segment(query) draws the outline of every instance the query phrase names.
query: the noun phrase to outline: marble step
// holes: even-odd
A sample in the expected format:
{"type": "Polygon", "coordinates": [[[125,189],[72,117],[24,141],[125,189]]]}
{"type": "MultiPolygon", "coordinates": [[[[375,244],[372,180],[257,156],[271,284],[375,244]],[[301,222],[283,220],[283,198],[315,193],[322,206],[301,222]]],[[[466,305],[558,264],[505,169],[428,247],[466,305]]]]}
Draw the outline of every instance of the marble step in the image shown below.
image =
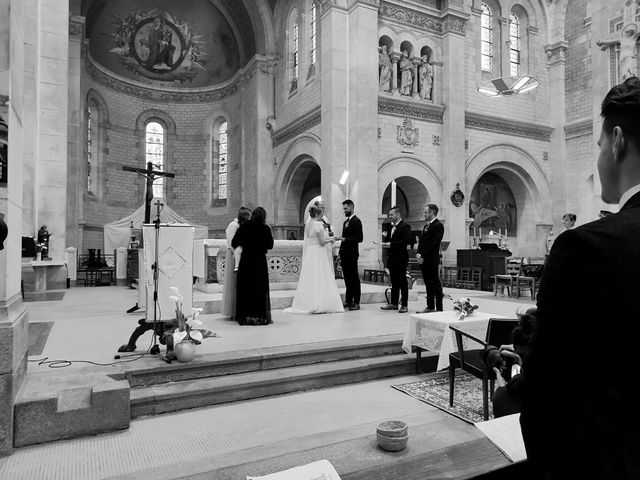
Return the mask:
{"type": "Polygon", "coordinates": [[[170,382],[175,382],[227,375],[313,364],[402,353],[403,334],[391,334],[379,336],[328,341],[293,345],[289,345],[197,355],[193,361],[186,363],[174,362],[167,364],[157,357],[147,356],[135,362],[121,364],[124,376],[118,376],[118,379],[127,379],[131,387],[144,386],[170,382]]]}
{"type": "MultiPolygon", "coordinates": [[[[194,293],[193,304],[193,308],[203,308],[203,313],[211,314],[222,312],[222,293],[206,293],[198,291],[194,293]]],[[[385,290],[387,287],[383,285],[374,285],[362,284],[361,304],[386,303],[385,290]]],[[[277,310],[284,309],[291,306],[295,292],[295,287],[292,289],[276,290],[270,292],[271,310],[277,310]]],[[[409,301],[414,301],[418,299],[418,290],[415,288],[408,291],[409,301]]],[[[342,301],[344,302],[344,288],[340,289],[342,301]]]]}
{"type": "MultiPolygon", "coordinates": [[[[132,418],[212,405],[327,387],[416,373],[415,356],[402,353],[340,361],[326,362],[230,375],[175,382],[132,388],[130,401],[132,418]]],[[[430,352],[436,359],[438,354],[430,352]]]]}

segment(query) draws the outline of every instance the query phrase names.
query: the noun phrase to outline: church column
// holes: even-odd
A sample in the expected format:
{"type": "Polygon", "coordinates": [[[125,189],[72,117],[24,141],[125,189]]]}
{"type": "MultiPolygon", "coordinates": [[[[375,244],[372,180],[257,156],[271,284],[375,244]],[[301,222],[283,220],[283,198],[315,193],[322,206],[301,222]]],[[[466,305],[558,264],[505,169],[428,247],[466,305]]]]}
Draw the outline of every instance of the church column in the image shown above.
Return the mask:
{"type": "MultiPolygon", "coordinates": [[[[377,64],[378,13],[379,1],[350,0],[348,16],[349,33],[347,57],[349,71],[348,80],[347,148],[348,147],[346,167],[350,172],[345,189],[341,192],[342,198],[349,197],[354,201],[358,217],[362,220],[364,240],[360,247],[360,258],[359,263],[362,268],[378,267],[379,246],[374,245],[373,241],[377,239],[379,209],[377,168],[378,150],[377,128],[378,124],[378,83],[377,64]]],[[[333,202],[339,211],[333,216],[336,226],[339,218],[344,219],[340,198],[333,202]]]]}
{"type": "Polygon", "coordinates": [[[75,187],[76,191],[70,191],[67,197],[66,231],[68,236],[66,244],[82,250],[81,233],[78,223],[83,216],[81,212],[82,204],[82,195],[86,188],[87,176],[83,145],[81,139],[85,138],[84,128],[85,120],[83,111],[84,99],[80,98],[81,86],[81,52],[85,18],[78,16],[72,16],[69,25],[69,51],[68,126],[68,153],[67,176],[75,187]]]}
{"type": "Polygon", "coordinates": [[[0,212],[4,213],[4,220],[8,228],[8,235],[0,252],[0,457],[12,452],[13,438],[13,405],[24,379],[27,363],[28,317],[20,292],[21,268],[21,242],[23,199],[23,172],[22,165],[23,145],[26,140],[23,130],[24,83],[25,77],[25,4],[24,0],[0,0],[0,113],[8,125],[8,182],[0,184],[0,212]]]}
{"type": "MultiPolygon", "coordinates": [[[[549,161],[551,172],[550,178],[561,179],[566,179],[566,143],[564,126],[566,122],[565,113],[566,104],[565,91],[565,68],[566,60],[565,56],[568,44],[565,40],[544,47],[547,57],[547,67],[549,71],[549,83],[550,101],[549,112],[550,124],[552,128],[549,161]]],[[[552,202],[551,221],[552,225],[559,225],[561,218],[564,213],[566,196],[563,182],[551,181],[550,186],[552,202]]],[[[546,242],[546,238],[539,238],[545,233],[538,228],[538,244],[546,242]]],[[[552,228],[557,231],[556,227],[552,228]]]]}
{"type": "Polygon", "coordinates": [[[443,119],[443,136],[442,143],[443,153],[442,174],[443,186],[439,217],[445,220],[445,232],[444,239],[451,242],[444,260],[447,265],[455,263],[457,249],[467,249],[467,232],[465,228],[465,221],[468,215],[469,186],[465,184],[465,160],[467,156],[464,146],[465,130],[465,102],[461,101],[461,95],[465,90],[465,34],[468,17],[462,10],[462,1],[450,1],[447,15],[443,19],[443,47],[442,92],[445,109],[443,119]],[[459,207],[454,206],[449,198],[458,182],[465,195],[465,202],[459,207]]]}
{"type": "Polygon", "coordinates": [[[34,188],[33,192],[35,212],[33,231],[35,235],[42,224],[48,224],[48,231],[52,234],[49,244],[49,256],[56,260],[63,260],[66,247],[67,168],[69,61],[69,33],[68,0],[37,0],[37,28],[39,33],[36,48],[36,120],[34,188]]]}
{"type": "MultiPolygon", "coordinates": [[[[349,96],[350,84],[348,64],[349,45],[347,0],[326,1],[320,2],[321,10],[320,72],[321,78],[321,126],[322,156],[320,160],[321,176],[321,195],[327,207],[329,220],[341,226],[343,215],[340,203],[346,192],[339,183],[340,177],[348,165],[347,154],[349,113],[348,112],[349,96]]],[[[357,78],[365,75],[356,75],[357,78]]],[[[351,185],[353,179],[349,178],[351,185]]]]}
{"type": "Polygon", "coordinates": [[[422,61],[421,57],[413,57],[411,60],[414,66],[414,72],[413,87],[412,98],[417,99],[419,98],[419,67],[422,61]]]}

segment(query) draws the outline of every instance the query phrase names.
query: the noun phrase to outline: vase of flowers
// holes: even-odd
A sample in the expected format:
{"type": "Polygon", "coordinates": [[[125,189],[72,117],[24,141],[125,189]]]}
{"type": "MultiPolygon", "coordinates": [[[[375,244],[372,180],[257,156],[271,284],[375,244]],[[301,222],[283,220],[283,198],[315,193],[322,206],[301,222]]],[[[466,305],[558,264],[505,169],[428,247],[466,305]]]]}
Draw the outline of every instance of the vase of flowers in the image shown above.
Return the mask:
{"type": "MultiPolygon", "coordinates": [[[[176,328],[172,333],[168,333],[171,337],[172,342],[167,342],[167,345],[173,344],[173,352],[177,360],[181,362],[188,362],[194,359],[196,351],[196,345],[200,344],[204,338],[212,337],[216,336],[212,331],[194,327],[203,325],[197,318],[203,308],[192,308],[191,314],[187,315],[183,314],[183,298],[177,287],[169,287],[175,293],[169,297],[175,303],[176,321],[176,328]]],[[[167,356],[170,356],[168,351],[167,356]]]]}
{"type": "Polygon", "coordinates": [[[458,320],[464,320],[468,316],[473,314],[475,310],[479,308],[478,305],[473,305],[470,298],[459,298],[453,302],[453,307],[454,311],[458,313],[458,320]]]}

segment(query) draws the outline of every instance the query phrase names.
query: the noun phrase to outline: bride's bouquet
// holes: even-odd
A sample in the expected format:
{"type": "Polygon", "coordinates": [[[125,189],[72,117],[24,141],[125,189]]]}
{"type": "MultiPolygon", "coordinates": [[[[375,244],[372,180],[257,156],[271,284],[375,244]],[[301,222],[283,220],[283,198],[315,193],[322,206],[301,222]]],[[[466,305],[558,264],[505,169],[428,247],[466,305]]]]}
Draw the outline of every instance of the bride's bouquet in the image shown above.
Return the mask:
{"type": "Polygon", "coordinates": [[[464,320],[468,316],[473,314],[475,310],[479,308],[478,305],[472,305],[470,298],[460,298],[453,302],[453,307],[454,311],[458,313],[458,320],[464,320]]]}

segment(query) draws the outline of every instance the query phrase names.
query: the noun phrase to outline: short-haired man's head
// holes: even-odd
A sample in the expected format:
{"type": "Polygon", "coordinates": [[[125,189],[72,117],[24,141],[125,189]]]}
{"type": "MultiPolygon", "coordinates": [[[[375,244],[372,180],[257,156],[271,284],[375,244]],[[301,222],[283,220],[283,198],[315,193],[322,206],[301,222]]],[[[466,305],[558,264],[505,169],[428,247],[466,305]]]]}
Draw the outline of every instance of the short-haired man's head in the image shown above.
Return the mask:
{"type": "Polygon", "coordinates": [[[265,224],[266,220],[266,212],[264,208],[260,206],[257,206],[253,211],[251,216],[251,220],[256,223],[261,224],[265,224]]]}
{"type": "Polygon", "coordinates": [[[433,204],[428,204],[427,203],[426,208],[432,212],[434,216],[437,216],[439,209],[437,205],[433,204]]]}
{"type": "Polygon", "coordinates": [[[577,219],[577,217],[575,214],[571,213],[565,213],[562,218],[562,220],[568,220],[573,223],[575,223],[577,219]]]}
{"type": "Polygon", "coordinates": [[[342,203],[342,205],[346,205],[351,207],[352,208],[354,207],[354,203],[353,201],[349,199],[345,199],[342,203]]]}
{"type": "Polygon", "coordinates": [[[622,83],[611,88],[603,100],[601,107],[601,115],[603,118],[603,130],[607,135],[611,135],[615,126],[620,127],[624,135],[625,140],[633,142],[636,147],[640,149],[640,123],[637,118],[640,118],[640,79],[634,76],[629,78],[622,83]]]}
{"type": "Polygon", "coordinates": [[[401,212],[398,206],[392,206],[389,210],[389,214],[392,215],[401,215],[401,212]]]}
{"type": "Polygon", "coordinates": [[[318,206],[316,205],[312,205],[309,209],[309,213],[312,218],[314,218],[318,216],[318,215],[322,215],[323,210],[318,206]]]}
{"type": "Polygon", "coordinates": [[[237,216],[239,224],[243,224],[251,218],[252,211],[248,208],[244,206],[240,208],[237,216]]]}

